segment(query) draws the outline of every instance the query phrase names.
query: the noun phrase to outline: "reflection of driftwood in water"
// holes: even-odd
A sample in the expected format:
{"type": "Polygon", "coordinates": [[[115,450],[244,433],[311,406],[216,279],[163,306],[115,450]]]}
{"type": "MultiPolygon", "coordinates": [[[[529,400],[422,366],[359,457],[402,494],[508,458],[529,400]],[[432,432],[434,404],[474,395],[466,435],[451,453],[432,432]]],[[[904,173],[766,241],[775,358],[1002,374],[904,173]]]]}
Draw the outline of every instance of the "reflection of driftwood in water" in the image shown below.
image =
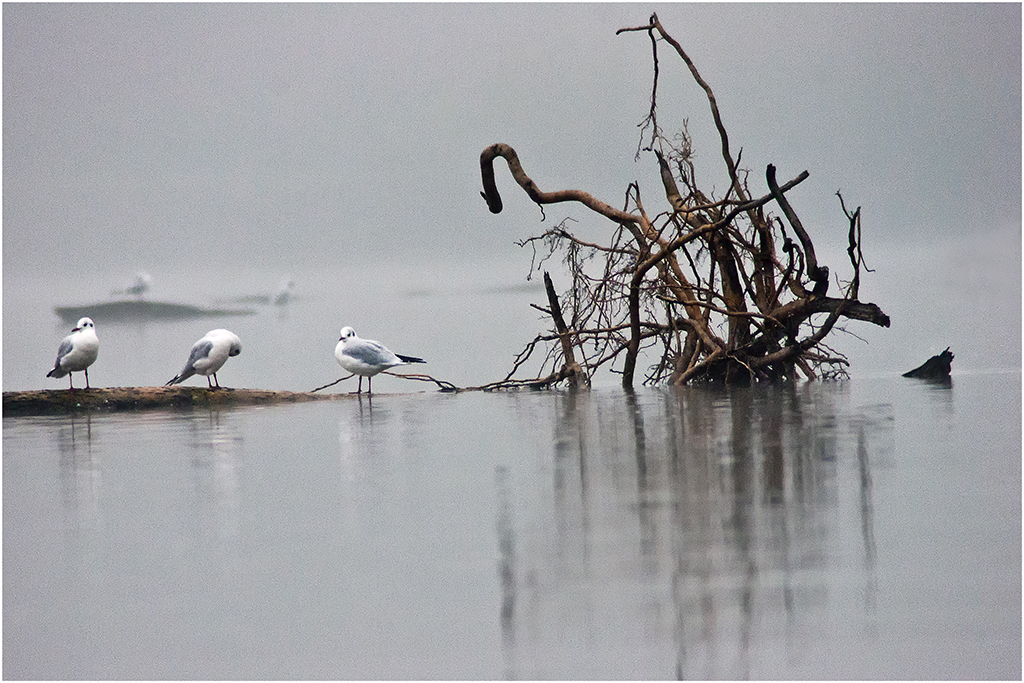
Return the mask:
{"type": "Polygon", "coordinates": [[[924,364],[901,375],[904,377],[927,379],[944,379],[949,378],[951,370],[951,363],[954,357],[947,346],[947,349],[941,353],[928,359],[924,364]]]}
{"type": "Polygon", "coordinates": [[[552,639],[593,638],[595,650],[622,646],[615,633],[653,628],[659,635],[654,656],[619,659],[601,669],[608,677],[738,679],[759,677],[757,653],[772,645],[766,634],[792,623],[795,612],[807,617],[844,611],[844,618],[871,620],[877,602],[870,450],[874,439],[891,440],[889,415],[849,411],[840,391],[790,385],[724,392],[689,387],[655,393],[557,393],[535,434],[553,495],[529,503],[530,514],[520,519],[514,513],[524,506],[523,489],[503,466],[496,470],[495,508],[501,641],[507,678],[563,678],[565,671],[547,657],[552,639]],[[826,570],[835,562],[828,540],[833,533],[848,531],[863,542],[843,547],[843,582],[855,590],[837,602],[826,570]],[[855,456],[860,468],[859,484],[833,491],[826,472],[855,456]],[[635,577],[640,575],[654,590],[637,592],[635,577]],[[649,610],[647,595],[658,604],[656,615],[649,610]],[[639,598],[623,606],[622,595],[639,598]]]}
{"type": "Polygon", "coordinates": [[[253,315],[256,311],[249,309],[209,309],[183,304],[134,300],[122,300],[83,306],[55,307],[54,311],[64,322],[73,323],[82,317],[91,317],[98,321],[111,322],[111,321],[162,320],[182,319],[221,316],[253,315]]]}
{"type": "Polygon", "coordinates": [[[336,400],[345,394],[314,394],[309,392],[270,391],[264,390],[175,386],[171,387],[130,387],[3,392],[3,417],[19,415],[69,414],[74,412],[89,411],[109,412],[131,410],[224,407],[302,402],[317,400],[336,400]]]}

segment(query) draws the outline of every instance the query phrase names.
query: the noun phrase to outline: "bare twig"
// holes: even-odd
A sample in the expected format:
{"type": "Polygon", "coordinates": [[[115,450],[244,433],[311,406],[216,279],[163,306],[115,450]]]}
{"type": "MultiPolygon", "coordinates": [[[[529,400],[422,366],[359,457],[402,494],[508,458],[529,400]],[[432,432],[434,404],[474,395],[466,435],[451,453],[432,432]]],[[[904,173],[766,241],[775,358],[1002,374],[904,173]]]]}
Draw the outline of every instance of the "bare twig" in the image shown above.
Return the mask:
{"type": "Polygon", "coordinates": [[[323,389],[325,389],[335,385],[343,381],[351,378],[355,376],[353,373],[349,375],[341,378],[331,383],[313,389],[310,393],[314,393],[323,389]]]}
{"type": "Polygon", "coordinates": [[[459,387],[447,381],[437,379],[429,375],[413,373],[403,374],[391,372],[385,370],[380,374],[386,374],[395,377],[419,381],[432,382],[437,385],[442,392],[455,392],[460,391],[459,387]]]}

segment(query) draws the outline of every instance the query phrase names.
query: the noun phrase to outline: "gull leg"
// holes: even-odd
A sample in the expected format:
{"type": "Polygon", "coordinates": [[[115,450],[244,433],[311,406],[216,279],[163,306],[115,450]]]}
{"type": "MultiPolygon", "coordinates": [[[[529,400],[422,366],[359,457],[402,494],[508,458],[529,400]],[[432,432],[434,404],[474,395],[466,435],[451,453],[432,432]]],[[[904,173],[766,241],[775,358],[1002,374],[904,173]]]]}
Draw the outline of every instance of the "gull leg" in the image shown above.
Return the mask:
{"type": "Polygon", "coordinates": [[[86,385],[86,389],[90,389],[88,375],[87,367],[84,371],[85,375],[86,385]]]}
{"type": "Polygon", "coordinates": [[[70,389],[74,389],[73,382],[73,373],[69,372],[68,374],[69,378],[70,389]]]}

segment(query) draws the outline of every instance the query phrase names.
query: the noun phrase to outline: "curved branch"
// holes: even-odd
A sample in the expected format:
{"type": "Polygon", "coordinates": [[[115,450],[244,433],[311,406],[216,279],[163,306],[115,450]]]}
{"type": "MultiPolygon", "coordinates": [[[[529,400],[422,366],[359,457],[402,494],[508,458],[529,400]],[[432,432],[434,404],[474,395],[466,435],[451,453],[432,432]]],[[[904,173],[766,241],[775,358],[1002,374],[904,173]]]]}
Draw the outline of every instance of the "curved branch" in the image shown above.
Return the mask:
{"type": "Polygon", "coordinates": [[[495,181],[493,166],[493,159],[500,156],[505,159],[513,177],[533,201],[539,205],[575,201],[583,204],[592,210],[612,220],[620,223],[637,224],[641,221],[640,217],[615,208],[599,200],[586,192],[578,190],[566,190],[551,192],[544,192],[539,189],[534,181],[525,173],[514,149],[509,145],[502,143],[496,143],[484,149],[480,156],[481,176],[484,189],[481,195],[487,202],[489,210],[493,213],[500,213],[503,206],[495,181]]]}

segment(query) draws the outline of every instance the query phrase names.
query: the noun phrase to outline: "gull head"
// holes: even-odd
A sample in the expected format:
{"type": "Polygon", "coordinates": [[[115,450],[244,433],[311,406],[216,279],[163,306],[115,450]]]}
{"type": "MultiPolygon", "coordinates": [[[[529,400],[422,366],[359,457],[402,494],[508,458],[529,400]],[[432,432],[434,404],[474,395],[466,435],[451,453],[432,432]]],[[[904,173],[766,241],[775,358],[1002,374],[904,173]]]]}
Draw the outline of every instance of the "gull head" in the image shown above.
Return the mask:
{"type": "Polygon", "coordinates": [[[355,330],[351,327],[347,326],[341,329],[339,341],[346,341],[357,336],[355,330]]]}
{"type": "Polygon", "coordinates": [[[91,318],[83,317],[78,322],[76,326],[72,331],[74,332],[78,332],[85,329],[95,328],[94,323],[91,318]]]}
{"type": "Polygon", "coordinates": [[[223,341],[227,343],[228,347],[228,356],[233,357],[239,355],[242,349],[241,341],[239,337],[231,331],[224,329],[216,329],[211,331],[202,339],[209,339],[215,341],[223,341]]]}

